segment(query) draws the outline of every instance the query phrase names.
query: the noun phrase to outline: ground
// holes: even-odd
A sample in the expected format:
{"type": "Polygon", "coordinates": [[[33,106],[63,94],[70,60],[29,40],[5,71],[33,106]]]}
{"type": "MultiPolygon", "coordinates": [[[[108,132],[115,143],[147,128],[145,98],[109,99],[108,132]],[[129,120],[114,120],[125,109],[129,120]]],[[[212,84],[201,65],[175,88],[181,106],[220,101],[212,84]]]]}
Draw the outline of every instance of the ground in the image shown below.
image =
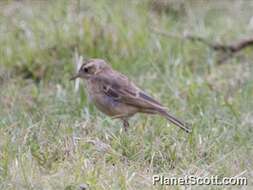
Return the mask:
{"type": "MultiPolygon", "coordinates": [[[[227,177],[236,176],[248,177],[248,186],[224,186],[219,188],[237,189],[242,188],[249,189],[252,185],[253,152],[252,148],[253,120],[253,59],[252,48],[246,48],[220,65],[217,60],[223,56],[201,42],[191,41],[182,38],[186,33],[201,37],[211,42],[228,44],[252,36],[253,24],[252,10],[253,5],[252,1],[223,1],[177,0],[105,1],[79,0],[27,1],[4,1],[0,3],[0,189],[63,189],[67,190],[78,189],[160,189],[184,189],[184,186],[166,187],[152,184],[152,176],[156,174],[172,177],[182,177],[186,175],[227,177]],[[102,114],[88,101],[83,85],[76,92],[74,83],[68,80],[75,72],[75,57],[80,55],[86,58],[96,57],[105,59],[116,69],[127,75],[142,88],[170,109],[173,114],[192,124],[194,133],[188,135],[159,116],[136,115],[130,122],[131,128],[126,134],[120,122],[109,118],[102,114]],[[157,29],[179,37],[170,37],[157,34],[157,29]]],[[[192,186],[193,189],[217,189],[217,186],[192,186]]]]}

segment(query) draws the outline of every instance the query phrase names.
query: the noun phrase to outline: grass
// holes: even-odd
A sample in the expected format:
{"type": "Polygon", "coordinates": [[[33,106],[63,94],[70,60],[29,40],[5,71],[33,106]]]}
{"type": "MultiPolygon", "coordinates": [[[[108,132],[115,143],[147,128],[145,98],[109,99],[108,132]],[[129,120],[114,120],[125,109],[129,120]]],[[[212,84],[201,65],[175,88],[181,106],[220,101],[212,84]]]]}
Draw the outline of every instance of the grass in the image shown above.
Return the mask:
{"type": "MultiPolygon", "coordinates": [[[[253,104],[253,69],[251,48],[246,49],[238,56],[221,65],[217,65],[217,54],[204,45],[161,36],[151,31],[153,27],[178,34],[189,32],[213,41],[228,43],[251,35],[252,29],[250,23],[253,4],[249,1],[176,1],[167,1],[150,2],[150,0],[132,1],[79,0],[75,1],[59,0],[55,1],[8,1],[0,3],[0,177],[0,189],[80,189],[80,186],[87,186],[91,189],[165,189],[166,187],[152,185],[152,175],[157,174],[182,177],[186,175],[230,177],[241,173],[248,178],[248,189],[252,184],[253,152],[252,148],[253,104]],[[176,115],[193,124],[194,128],[192,135],[186,134],[159,117],[136,116],[131,121],[131,128],[128,133],[124,133],[120,122],[110,119],[99,112],[88,102],[84,88],[74,93],[74,84],[68,80],[75,71],[73,62],[75,53],[88,57],[98,57],[107,60],[116,69],[127,75],[144,89],[166,105],[176,115]]],[[[193,189],[216,189],[216,186],[194,186],[193,189]]],[[[237,190],[238,186],[229,186],[225,188],[237,190]]],[[[182,187],[176,186],[170,188],[181,189],[182,187]]]]}

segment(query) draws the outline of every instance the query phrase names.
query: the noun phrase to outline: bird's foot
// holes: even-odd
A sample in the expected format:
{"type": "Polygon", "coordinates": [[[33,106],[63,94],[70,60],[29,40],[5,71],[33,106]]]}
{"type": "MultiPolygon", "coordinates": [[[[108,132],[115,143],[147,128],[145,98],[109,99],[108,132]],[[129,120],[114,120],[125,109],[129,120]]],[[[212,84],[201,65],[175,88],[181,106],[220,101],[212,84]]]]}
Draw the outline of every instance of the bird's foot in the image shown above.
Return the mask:
{"type": "Polygon", "coordinates": [[[123,124],[125,132],[127,132],[129,127],[129,123],[126,119],[125,121],[124,119],[123,124]]]}

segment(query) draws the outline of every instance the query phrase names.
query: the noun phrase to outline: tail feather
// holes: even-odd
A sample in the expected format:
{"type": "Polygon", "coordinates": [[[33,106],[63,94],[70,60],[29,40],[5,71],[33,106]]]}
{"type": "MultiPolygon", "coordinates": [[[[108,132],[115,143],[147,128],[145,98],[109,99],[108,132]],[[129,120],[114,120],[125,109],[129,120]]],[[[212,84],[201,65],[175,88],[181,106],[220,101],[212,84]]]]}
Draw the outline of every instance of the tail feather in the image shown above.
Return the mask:
{"type": "Polygon", "coordinates": [[[139,111],[143,113],[154,114],[159,114],[166,118],[169,121],[175,125],[179,127],[185,131],[185,132],[189,133],[193,132],[192,131],[189,124],[185,124],[187,123],[181,121],[169,113],[168,112],[166,109],[167,108],[161,107],[154,107],[156,108],[148,109],[143,109],[139,111]]]}
{"type": "Polygon", "coordinates": [[[191,130],[187,124],[181,121],[170,114],[168,112],[164,110],[163,109],[160,113],[168,120],[175,125],[179,127],[185,131],[185,132],[190,133],[191,133],[191,130]]]}

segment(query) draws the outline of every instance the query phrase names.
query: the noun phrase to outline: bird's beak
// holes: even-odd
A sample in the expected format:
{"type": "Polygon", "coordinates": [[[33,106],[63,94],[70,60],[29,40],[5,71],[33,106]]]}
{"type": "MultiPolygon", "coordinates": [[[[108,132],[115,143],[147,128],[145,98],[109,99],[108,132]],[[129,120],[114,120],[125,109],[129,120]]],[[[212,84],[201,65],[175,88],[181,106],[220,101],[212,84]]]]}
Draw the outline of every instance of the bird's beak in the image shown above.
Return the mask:
{"type": "Polygon", "coordinates": [[[80,77],[79,73],[70,78],[70,80],[74,80],[80,77]]]}

